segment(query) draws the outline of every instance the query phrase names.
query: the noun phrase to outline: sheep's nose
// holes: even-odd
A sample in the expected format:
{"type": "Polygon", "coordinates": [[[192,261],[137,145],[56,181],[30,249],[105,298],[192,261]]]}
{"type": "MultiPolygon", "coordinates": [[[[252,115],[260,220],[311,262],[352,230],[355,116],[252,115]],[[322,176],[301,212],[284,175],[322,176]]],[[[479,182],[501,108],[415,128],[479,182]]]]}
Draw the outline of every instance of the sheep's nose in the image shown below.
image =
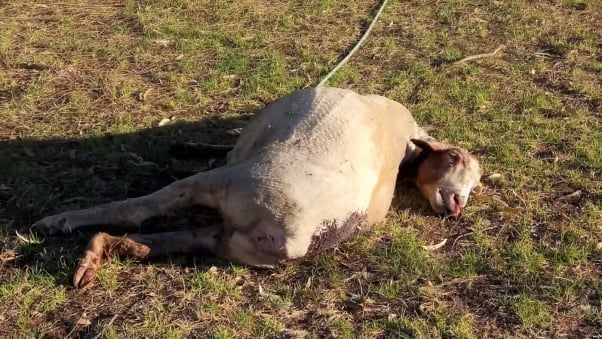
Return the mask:
{"type": "Polygon", "coordinates": [[[458,193],[454,193],[454,202],[460,206],[460,207],[464,207],[466,204],[466,197],[458,193]]]}

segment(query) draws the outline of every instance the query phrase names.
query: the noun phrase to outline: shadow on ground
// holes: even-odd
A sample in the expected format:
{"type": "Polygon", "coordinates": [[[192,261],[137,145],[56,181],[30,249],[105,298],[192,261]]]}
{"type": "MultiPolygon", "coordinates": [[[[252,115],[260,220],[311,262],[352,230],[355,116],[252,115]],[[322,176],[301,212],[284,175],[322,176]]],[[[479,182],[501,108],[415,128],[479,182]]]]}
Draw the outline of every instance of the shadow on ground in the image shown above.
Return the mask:
{"type": "MultiPolygon", "coordinates": [[[[38,140],[29,139],[0,141],[0,232],[21,243],[8,242],[2,245],[2,251],[17,249],[16,259],[10,263],[19,267],[40,267],[60,281],[64,280],[70,272],[66,272],[65,267],[72,266],[92,233],[100,228],[88,228],[69,236],[44,237],[29,233],[29,226],[41,217],[67,210],[89,207],[96,204],[138,196],[152,192],[176,180],[224,164],[224,156],[207,157],[187,160],[171,156],[170,149],[175,143],[195,141],[231,144],[235,142],[238,132],[245,122],[239,119],[210,118],[199,122],[180,122],[124,134],[95,136],[82,138],[38,140]],[[27,241],[14,238],[15,231],[20,232],[27,241]]],[[[116,234],[161,232],[169,228],[182,229],[196,225],[219,222],[219,217],[215,211],[199,207],[177,215],[158,218],[145,223],[138,229],[103,228],[116,234]]]]}

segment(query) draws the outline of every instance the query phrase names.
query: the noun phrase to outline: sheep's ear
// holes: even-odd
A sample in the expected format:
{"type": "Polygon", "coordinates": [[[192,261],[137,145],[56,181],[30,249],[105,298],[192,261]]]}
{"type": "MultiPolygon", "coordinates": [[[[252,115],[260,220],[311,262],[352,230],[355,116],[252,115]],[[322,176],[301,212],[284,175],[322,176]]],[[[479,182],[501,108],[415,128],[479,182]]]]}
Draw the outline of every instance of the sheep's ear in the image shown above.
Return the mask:
{"type": "Polygon", "coordinates": [[[431,152],[439,151],[447,148],[444,144],[434,140],[428,140],[430,141],[419,139],[411,139],[412,144],[413,143],[424,151],[428,153],[431,152]]]}

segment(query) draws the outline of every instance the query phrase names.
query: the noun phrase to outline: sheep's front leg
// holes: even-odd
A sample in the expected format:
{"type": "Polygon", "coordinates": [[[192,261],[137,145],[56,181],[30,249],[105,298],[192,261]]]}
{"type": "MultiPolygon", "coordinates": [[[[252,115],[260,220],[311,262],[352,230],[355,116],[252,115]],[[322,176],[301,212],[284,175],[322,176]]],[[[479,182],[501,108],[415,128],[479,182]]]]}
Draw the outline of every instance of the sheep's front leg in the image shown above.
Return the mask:
{"type": "Polygon", "coordinates": [[[101,266],[103,259],[114,256],[118,257],[129,256],[140,259],[146,259],[163,255],[175,253],[190,254],[203,249],[214,251],[222,233],[222,227],[217,226],[200,229],[152,234],[137,234],[126,236],[113,236],[103,232],[98,233],[90,240],[86,251],[83,257],[79,262],[73,277],[73,285],[77,288],[82,288],[88,285],[95,277],[101,266]]]}
{"type": "Polygon", "coordinates": [[[86,209],[69,211],[46,217],[35,223],[32,228],[47,234],[62,233],[67,233],[81,227],[95,225],[130,225],[137,226],[143,221],[152,217],[164,215],[178,209],[189,207],[196,204],[205,205],[211,207],[217,207],[224,188],[224,183],[228,185],[228,180],[217,170],[201,173],[175,182],[153,193],[140,197],[109,203],[86,209]]]}

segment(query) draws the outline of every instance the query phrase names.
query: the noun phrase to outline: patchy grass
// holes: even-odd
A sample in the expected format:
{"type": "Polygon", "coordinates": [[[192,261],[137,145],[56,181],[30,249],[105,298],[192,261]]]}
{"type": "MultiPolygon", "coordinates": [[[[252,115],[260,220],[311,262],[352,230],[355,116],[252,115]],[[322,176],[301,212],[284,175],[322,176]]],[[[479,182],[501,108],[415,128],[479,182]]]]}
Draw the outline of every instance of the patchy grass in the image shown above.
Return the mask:
{"type": "MultiPolygon", "coordinates": [[[[459,221],[435,218],[413,190],[399,190],[387,222],[337,248],[302,264],[273,271],[252,270],[203,254],[193,258],[173,257],[146,264],[118,258],[105,264],[95,285],[80,292],[69,287],[72,271],[91,233],[79,233],[69,237],[37,237],[26,230],[33,221],[50,213],[148,193],[176,179],[221,164],[223,158],[197,162],[170,159],[167,151],[173,141],[231,143],[250,116],[268,102],[295,89],[316,84],[357,40],[377,7],[377,2],[321,1],[124,1],[40,3],[9,0],[0,8],[0,276],[0,337],[176,337],[205,336],[215,338],[262,337],[462,337],[593,337],[602,335],[602,76],[602,6],[596,1],[422,1],[390,2],[367,42],[329,84],[384,95],[408,105],[418,121],[436,137],[467,147],[480,156],[486,171],[482,188],[459,221]],[[454,65],[465,56],[490,52],[503,43],[506,47],[495,56],[454,65]],[[425,252],[422,247],[446,239],[448,244],[436,252],[425,252]],[[166,126],[156,127],[162,119],[170,119],[166,126]]],[[[146,223],[141,231],[150,232],[220,222],[214,212],[200,208],[146,223]]]]}

